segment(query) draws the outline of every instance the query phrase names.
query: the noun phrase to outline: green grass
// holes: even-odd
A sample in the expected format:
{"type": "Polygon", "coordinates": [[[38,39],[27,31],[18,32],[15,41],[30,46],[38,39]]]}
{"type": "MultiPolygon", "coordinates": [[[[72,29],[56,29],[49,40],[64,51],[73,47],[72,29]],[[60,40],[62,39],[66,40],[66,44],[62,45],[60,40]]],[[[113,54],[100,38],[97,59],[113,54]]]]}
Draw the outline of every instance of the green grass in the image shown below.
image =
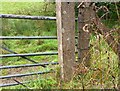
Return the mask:
{"type": "MultiPolygon", "coordinates": [[[[95,35],[91,35],[91,39],[89,43],[93,45],[90,50],[91,56],[91,64],[90,68],[93,68],[100,69],[95,71],[90,69],[88,73],[76,75],[71,82],[67,83],[63,83],[62,89],[63,88],[68,88],[70,89],[77,88],[81,89],[84,83],[85,88],[89,88],[93,89],[94,88],[98,89],[102,87],[100,86],[103,85],[103,88],[113,88],[113,83],[117,84],[118,80],[118,59],[117,55],[113,52],[111,48],[109,48],[107,44],[101,35],[101,37],[100,42],[95,35]],[[103,74],[102,76],[100,75],[103,74]]],[[[55,36],[57,35],[56,22],[54,21],[45,21],[41,20],[39,21],[33,20],[35,21],[29,20],[8,19],[2,19],[2,35],[5,36],[55,36]]],[[[3,9],[0,13],[9,14],[21,14],[28,15],[40,15],[55,16],[55,5],[51,4],[48,5],[47,11],[45,11],[45,7],[46,5],[45,3],[37,2],[2,2],[0,5],[3,9]]],[[[6,46],[10,49],[18,53],[29,53],[40,52],[53,51],[57,51],[57,40],[8,40],[4,40],[3,43],[6,46]]],[[[25,85],[31,88],[48,89],[55,89],[59,88],[59,81],[56,80],[56,75],[57,73],[54,74],[35,77],[31,81],[30,78],[26,79],[30,81],[31,82],[25,85]]],[[[0,64],[7,65],[13,65],[30,64],[31,62],[19,57],[15,57],[13,58],[7,58],[0,60],[0,64]]],[[[58,56],[36,56],[32,57],[27,57],[34,60],[39,63],[44,62],[57,62],[58,60],[58,56]]],[[[108,25],[107,26],[111,28],[118,24],[118,22],[114,22],[104,21],[104,23],[108,25]]],[[[32,70],[28,69],[27,71],[30,72],[35,70],[35,71],[46,70],[48,70],[54,67],[49,66],[49,67],[45,69],[41,68],[40,67],[36,70],[34,68],[32,70]]],[[[19,84],[19,86],[7,87],[4,89],[16,89],[27,88],[19,84]]],[[[3,75],[5,75],[9,74],[9,71],[5,70],[3,70],[3,75]]],[[[9,52],[2,50],[2,53],[6,54],[10,53],[9,52]]],[[[54,69],[58,70],[57,68],[54,69]]]]}
{"type": "MultiPolygon", "coordinates": [[[[39,21],[33,20],[35,21],[30,20],[26,20],[10,19],[2,19],[2,35],[5,36],[56,36],[57,34],[56,26],[56,22],[54,21],[42,21],[44,20],[39,21]]],[[[54,5],[50,4],[49,7],[52,7],[48,9],[50,10],[44,11],[44,9],[46,4],[45,3],[29,2],[2,2],[1,4],[0,2],[0,7],[2,4],[2,11],[0,11],[0,13],[9,14],[14,14],[33,15],[38,15],[42,16],[43,15],[48,16],[46,15],[54,16],[54,5]],[[12,7],[9,7],[10,6],[12,7]]],[[[3,41],[3,43],[6,47],[18,53],[33,53],[38,52],[53,51],[57,51],[57,40],[7,40],[3,41]]],[[[37,77],[35,82],[31,81],[31,83],[26,85],[33,87],[31,88],[51,88],[52,84],[56,83],[55,82],[53,79],[47,80],[40,78],[42,80],[38,80],[37,77]]],[[[19,57],[16,57],[12,58],[6,58],[1,60],[0,63],[4,65],[16,65],[27,64],[31,64],[31,62],[19,57]]],[[[57,56],[36,56],[32,57],[27,57],[34,60],[39,63],[44,62],[53,62],[57,61],[57,56]]],[[[22,86],[17,86],[13,87],[8,87],[5,89],[10,88],[15,89],[15,88],[19,89],[20,88],[25,88],[22,86]]],[[[2,72],[3,74],[1,75],[8,75],[10,71],[4,70],[2,72]]],[[[10,53],[2,49],[2,53],[6,54],[10,53]]],[[[39,70],[37,69],[36,71],[43,70],[42,69],[40,66],[39,70]]],[[[51,69],[51,66],[50,68],[48,67],[47,69],[51,69]]],[[[31,79],[26,79],[29,80],[31,79]]]]}
{"type": "Polygon", "coordinates": [[[47,12],[46,10],[45,12],[46,6],[48,4],[41,2],[1,2],[0,5],[2,8],[0,12],[0,13],[7,14],[14,14],[29,15],[42,15],[40,16],[45,15],[55,15],[55,10],[54,12],[55,8],[55,5],[51,4],[50,3],[47,7],[51,7],[49,9],[47,8],[47,12]]]}

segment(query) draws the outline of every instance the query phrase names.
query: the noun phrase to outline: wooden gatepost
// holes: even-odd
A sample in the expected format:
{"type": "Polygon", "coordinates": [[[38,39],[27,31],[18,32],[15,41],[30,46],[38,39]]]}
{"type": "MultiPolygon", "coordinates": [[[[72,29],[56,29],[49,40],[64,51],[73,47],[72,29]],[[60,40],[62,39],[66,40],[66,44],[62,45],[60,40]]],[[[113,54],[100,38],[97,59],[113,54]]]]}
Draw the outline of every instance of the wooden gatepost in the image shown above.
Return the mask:
{"type": "MultiPolygon", "coordinates": [[[[80,2],[78,6],[78,62],[84,64],[82,65],[89,66],[90,64],[90,51],[89,53],[90,46],[90,42],[89,44],[90,40],[90,33],[89,30],[90,32],[89,24],[90,26],[90,21],[92,17],[92,15],[91,11],[92,13],[91,8],[93,7],[90,7],[90,2],[83,2],[85,3],[81,2],[80,2]]],[[[90,0],[86,0],[88,1],[90,0]]]]}
{"type": "Polygon", "coordinates": [[[61,77],[62,81],[70,81],[73,75],[73,65],[75,61],[75,16],[74,3],[72,2],[61,2],[61,0],[57,0],[56,5],[57,22],[57,28],[58,44],[58,59],[60,64],[61,70],[61,77]]]}

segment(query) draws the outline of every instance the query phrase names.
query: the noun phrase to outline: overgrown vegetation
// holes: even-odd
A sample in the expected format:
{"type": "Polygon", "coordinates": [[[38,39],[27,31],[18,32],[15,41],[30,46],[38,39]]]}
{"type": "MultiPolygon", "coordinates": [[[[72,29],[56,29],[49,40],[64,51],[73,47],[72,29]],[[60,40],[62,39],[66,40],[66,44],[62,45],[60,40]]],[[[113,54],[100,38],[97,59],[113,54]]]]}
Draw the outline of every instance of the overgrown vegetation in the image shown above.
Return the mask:
{"type": "MultiPolygon", "coordinates": [[[[90,68],[87,73],[81,73],[74,76],[73,80],[69,83],[63,83],[62,89],[63,88],[67,89],[69,88],[74,89],[72,88],[83,89],[90,89],[111,88],[116,88],[118,83],[118,58],[117,56],[107,44],[104,39],[102,35],[97,36],[93,34],[91,37],[90,44],[92,45],[90,50],[91,56],[91,64],[90,68]]],[[[35,21],[27,20],[7,19],[3,19],[1,20],[2,24],[2,36],[51,36],[55,36],[57,35],[56,26],[56,22],[54,21],[48,21],[38,20],[40,21],[33,20],[35,21]]],[[[5,14],[11,14],[30,15],[34,15],[55,16],[55,5],[54,3],[50,3],[40,2],[42,3],[34,2],[2,2],[0,6],[2,6],[2,11],[0,11],[0,13],[5,14]]],[[[1,44],[12,50],[18,53],[31,53],[38,52],[53,51],[57,51],[57,40],[8,40],[4,40],[1,44]]],[[[6,89],[16,89],[27,88],[50,89],[56,89],[60,88],[59,79],[56,79],[57,76],[55,74],[51,74],[49,75],[39,76],[31,78],[27,78],[27,80],[30,80],[30,83],[26,84],[27,87],[21,85],[17,86],[10,87],[6,87],[6,89]]],[[[106,4],[111,6],[109,7],[113,8],[109,15],[108,19],[103,19],[103,21],[109,28],[119,27],[119,21],[117,21],[118,17],[116,12],[114,4],[106,4]],[[114,19],[112,18],[116,19],[111,21],[110,19],[114,19]]],[[[17,58],[7,58],[0,60],[0,64],[5,65],[15,65],[32,63],[20,57],[15,57],[17,58]]],[[[53,62],[57,61],[57,56],[38,56],[36,57],[28,57],[39,63],[42,62],[53,62]]],[[[52,68],[55,69],[55,68],[50,66],[44,69],[40,67],[36,68],[32,68],[33,71],[39,71],[48,70],[52,68]]],[[[3,75],[8,75],[9,73],[8,71],[4,70],[2,71],[3,75]]],[[[2,50],[3,55],[4,54],[8,54],[9,52],[2,50]]],[[[21,71],[26,72],[30,72],[31,70],[32,69],[27,69],[27,71],[21,71]]],[[[101,5],[107,5],[105,4],[100,4],[99,2],[98,6],[101,5]]],[[[120,35],[114,34],[115,38],[116,37],[120,35]]],[[[19,73],[15,69],[15,73],[19,73]]],[[[77,11],[76,9],[76,13],[77,15],[77,11]]],[[[100,12],[99,15],[101,14],[100,12]]]]}

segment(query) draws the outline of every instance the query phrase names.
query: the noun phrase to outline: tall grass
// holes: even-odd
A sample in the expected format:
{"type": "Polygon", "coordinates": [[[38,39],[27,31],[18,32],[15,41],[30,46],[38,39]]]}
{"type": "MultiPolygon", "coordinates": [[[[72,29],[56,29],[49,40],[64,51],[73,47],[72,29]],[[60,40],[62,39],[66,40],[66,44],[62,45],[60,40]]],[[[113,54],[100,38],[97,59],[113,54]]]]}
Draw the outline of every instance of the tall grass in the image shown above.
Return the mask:
{"type": "MultiPolygon", "coordinates": [[[[93,34],[91,37],[90,44],[93,45],[90,50],[91,56],[91,60],[90,58],[91,65],[89,68],[88,72],[83,74],[84,73],[75,75],[75,76],[71,82],[67,83],[63,83],[63,84],[62,88],[73,89],[73,88],[80,89],[90,89],[111,88],[115,88],[118,82],[118,58],[117,56],[107,44],[101,35],[100,34],[100,39],[93,34]]],[[[27,20],[7,19],[2,19],[2,35],[5,36],[57,36],[56,23],[55,21],[42,21],[44,20],[36,21],[27,20]]],[[[54,4],[29,2],[1,2],[3,10],[0,13],[12,14],[37,15],[55,16],[55,6],[54,4]]],[[[36,52],[53,51],[57,51],[57,40],[15,40],[17,41],[11,40],[3,40],[3,45],[16,52],[21,53],[31,53],[36,52]]],[[[55,79],[58,75],[52,74],[44,76],[37,77],[33,77],[31,81],[28,77],[27,80],[30,80],[30,83],[25,85],[30,88],[49,89],[55,89],[59,88],[59,82],[55,79]],[[35,82],[33,80],[36,78],[35,82]]],[[[2,63],[1,60],[2,65],[13,65],[26,64],[31,63],[24,59],[19,57],[15,57],[17,58],[10,58],[2,59],[2,63]]],[[[47,57],[42,56],[39,56],[35,57],[28,57],[40,63],[41,62],[46,62],[57,61],[57,56],[45,56],[47,57]]],[[[16,89],[27,88],[19,84],[19,86],[7,87],[5,88],[8,89],[16,89]]],[[[108,25],[108,21],[103,21],[110,27],[114,27],[113,26],[118,24],[110,22],[109,23],[108,25]]],[[[4,70],[3,71],[3,75],[8,75],[9,73],[8,71],[4,70]]],[[[8,52],[4,50],[2,50],[3,55],[4,54],[8,54],[8,52]]],[[[51,69],[51,67],[50,67],[49,67],[44,70],[51,69]]],[[[38,68],[37,70],[43,70],[42,68],[38,68]]],[[[77,32],[77,27],[76,30],[77,32]]],[[[34,67],[33,70],[35,69],[34,67]]]]}

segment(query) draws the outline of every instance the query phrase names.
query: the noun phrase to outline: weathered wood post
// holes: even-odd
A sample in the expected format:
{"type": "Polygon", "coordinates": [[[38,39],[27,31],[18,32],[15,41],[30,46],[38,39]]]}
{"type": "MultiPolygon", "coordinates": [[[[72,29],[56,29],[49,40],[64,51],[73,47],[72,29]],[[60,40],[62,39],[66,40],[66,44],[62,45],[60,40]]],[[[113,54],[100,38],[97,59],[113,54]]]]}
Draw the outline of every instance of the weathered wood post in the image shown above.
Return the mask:
{"type": "Polygon", "coordinates": [[[90,44],[89,46],[90,36],[90,30],[89,26],[90,28],[91,15],[92,17],[91,12],[90,2],[84,2],[82,3],[83,2],[79,3],[78,10],[78,62],[81,63],[85,64],[87,67],[89,65],[90,55],[89,50],[89,48],[90,44]]]}
{"type": "Polygon", "coordinates": [[[75,61],[75,18],[74,3],[72,2],[61,2],[61,0],[57,0],[56,5],[57,22],[57,28],[58,44],[58,59],[60,64],[61,70],[61,79],[64,81],[70,81],[73,75],[73,64],[75,61]]]}
{"type": "Polygon", "coordinates": [[[120,28],[118,31],[118,44],[119,42],[118,47],[118,59],[119,57],[118,64],[119,71],[118,75],[119,79],[118,77],[118,90],[120,90],[120,28]]]}

